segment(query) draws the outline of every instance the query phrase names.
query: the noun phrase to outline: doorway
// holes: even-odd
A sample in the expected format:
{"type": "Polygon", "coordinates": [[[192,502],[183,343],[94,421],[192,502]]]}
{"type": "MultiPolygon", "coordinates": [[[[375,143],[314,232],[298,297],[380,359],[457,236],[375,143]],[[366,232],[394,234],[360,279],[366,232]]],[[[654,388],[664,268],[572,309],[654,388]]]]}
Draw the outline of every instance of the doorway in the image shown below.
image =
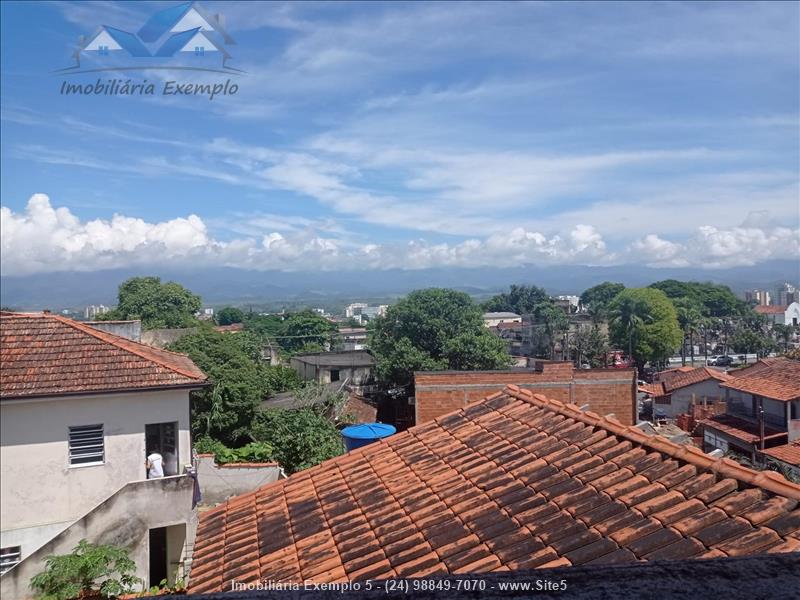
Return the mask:
{"type": "Polygon", "coordinates": [[[164,476],[173,476],[179,474],[178,465],[178,441],[177,434],[178,426],[177,422],[162,423],[150,424],[145,425],[145,440],[146,446],[145,450],[148,455],[154,451],[159,453],[163,459],[164,476]]]}
{"type": "Polygon", "coordinates": [[[167,527],[149,529],[149,587],[160,586],[161,581],[167,579],[167,527]]]}

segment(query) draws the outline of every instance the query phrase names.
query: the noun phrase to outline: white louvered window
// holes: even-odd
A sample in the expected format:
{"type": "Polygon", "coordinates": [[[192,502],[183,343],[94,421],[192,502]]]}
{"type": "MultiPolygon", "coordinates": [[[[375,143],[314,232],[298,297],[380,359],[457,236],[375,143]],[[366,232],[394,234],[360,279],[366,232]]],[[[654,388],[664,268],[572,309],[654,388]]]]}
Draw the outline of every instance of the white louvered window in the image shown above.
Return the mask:
{"type": "Polygon", "coordinates": [[[104,445],[103,424],[94,425],[69,427],[69,465],[77,465],[96,464],[104,462],[104,445]]]}
{"type": "Polygon", "coordinates": [[[0,548],[0,574],[4,573],[20,562],[21,556],[21,546],[13,546],[11,547],[0,548]]]}

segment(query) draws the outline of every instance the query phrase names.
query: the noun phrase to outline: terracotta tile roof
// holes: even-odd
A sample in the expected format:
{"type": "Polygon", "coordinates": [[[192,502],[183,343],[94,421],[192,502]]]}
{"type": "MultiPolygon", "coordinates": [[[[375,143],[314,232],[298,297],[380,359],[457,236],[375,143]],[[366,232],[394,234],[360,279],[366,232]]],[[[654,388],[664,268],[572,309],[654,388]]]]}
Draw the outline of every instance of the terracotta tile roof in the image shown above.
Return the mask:
{"type": "Polygon", "coordinates": [[[15,313],[3,312],[0,316],[0,361],[3,365],[0,380],[0,398],[8,398],[121,390],[169,386],[202,385],[207,378],[187,356],[141,344],[91,327],[82,323],[56,315],[41,313],[15,313]]]}
{"type": "Polygon", "coordinates": [[[799,487],[776,473],[757,473],[729,459],[715,459],[701,452],[590,412],[510,386],[484,400],[226,502],[201,514],[194,550],[189,592],[200,593],[229,590],[231,580],[244,583],[262,580],[331,582],[528,569],[561,565],[607,564],[656,559],[747,555],[769,550],[800,550],[799,487]]]}
{"type": "MultiPolygon", "coordinates": [[[[749,444],[757,443],[760,438],[760,433],[758,424],[745,420],[730,414],[720,414],[699,422],[732,436],[749,444]]],[[[782,436],[787,436],[787,432],[765,426],[765,439],[776,438],[782,436]]]]}
{"type": "Polygon", "coordinates": [[[784,306],[776,305],[758,305],[754,307],[754,312],[761,314],[784,314],[788,308],[788,305],[784,306]]]}
{"type": "Polygon", "coordinates": [[[664,389],[665,393],[669,393],[677,389],[697,384],[710,379],[714,379],[718,381],[729,381],[732,377],[721,371],[704,366],[684,371],[680,371],[672,374],[663,381],[664,389]]]}
{"type": "Polygon", "coordinates": [[[728,381],[720,384],[721,386],[776,400],[785,401],[800,399],[800,361],[780,357],[773,359],[769,362],[765,362],[763,367],[746,369],[742,373],[728,381]]]}
{"type": "Polygon", "coordinates": [[[785,463],[793,465],[800,466],[800,439],[789,444],[766,449],[759,452],[766,455],[767,455],[785,463]]]}

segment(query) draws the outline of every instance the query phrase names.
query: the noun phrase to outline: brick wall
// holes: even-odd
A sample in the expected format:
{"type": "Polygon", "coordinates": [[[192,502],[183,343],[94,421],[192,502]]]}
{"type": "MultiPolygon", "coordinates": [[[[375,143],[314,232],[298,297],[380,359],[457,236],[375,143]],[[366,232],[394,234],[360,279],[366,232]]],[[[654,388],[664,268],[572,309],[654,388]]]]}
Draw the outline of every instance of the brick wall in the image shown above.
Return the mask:
{"type": "Polygon", "coordinates": [[[600,414],[614,413],[621,422],[628,425],[636,423],[635,373],[633,369],[605,369],[575,370],[571,363],[544,363],[540,370],[484,371],[447,371],[415,373],[415,401],[416,423],[422,424],[474,402],[478,401],[510,384],[514,384],[551,398],[580,405],[588,404],[592,410],[600,414]]]}

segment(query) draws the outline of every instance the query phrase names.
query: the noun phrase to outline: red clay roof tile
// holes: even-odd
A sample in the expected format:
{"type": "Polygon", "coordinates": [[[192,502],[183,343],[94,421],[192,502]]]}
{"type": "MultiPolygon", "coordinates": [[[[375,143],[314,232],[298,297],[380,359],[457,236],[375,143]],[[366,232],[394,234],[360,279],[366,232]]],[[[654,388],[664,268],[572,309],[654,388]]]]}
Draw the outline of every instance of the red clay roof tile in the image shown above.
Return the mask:
{"type": "Polygon", "coordinates": [[[214,592],[227,588],[226,577],[323,581],[352,580],[538,568],[546,566],[611,563],[668,558],[739,555],[796,546],[799,487],[774,474],[756,473],[726,459],[716,459],[663,440],[656,440],[615,421],[511,387],[487,400],[267,486],[201,515],[190,592],[214,592]]]}
{"type": "Polygon", "coordinates": [[[83,323],[48,313],[17,313],[3,312],[0,316],[0,361],[3,365],[0,381],[0,399],[91,393],[178,386],[204,385],[206,377],[187,356],[138,343],[91,327],[83,323]]]}

